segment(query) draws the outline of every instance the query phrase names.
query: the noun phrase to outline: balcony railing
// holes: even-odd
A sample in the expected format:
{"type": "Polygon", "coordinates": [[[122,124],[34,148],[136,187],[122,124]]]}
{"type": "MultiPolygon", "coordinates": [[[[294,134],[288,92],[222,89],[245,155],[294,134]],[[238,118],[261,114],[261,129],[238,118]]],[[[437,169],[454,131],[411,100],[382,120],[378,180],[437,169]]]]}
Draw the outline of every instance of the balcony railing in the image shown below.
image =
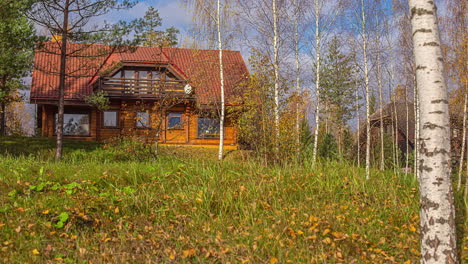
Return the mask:
{"type": "Polygon", "coordinates": [[[159,80],[137,79],[115,78],[101,78],[99,86],[100,90],[106,93],[110,97],[122,97],[145,98],[153,98],[176,97],[189,97],[191,96],[184,93],[184,88],[187,83],[186,81],[176,80],[159,80]]]}

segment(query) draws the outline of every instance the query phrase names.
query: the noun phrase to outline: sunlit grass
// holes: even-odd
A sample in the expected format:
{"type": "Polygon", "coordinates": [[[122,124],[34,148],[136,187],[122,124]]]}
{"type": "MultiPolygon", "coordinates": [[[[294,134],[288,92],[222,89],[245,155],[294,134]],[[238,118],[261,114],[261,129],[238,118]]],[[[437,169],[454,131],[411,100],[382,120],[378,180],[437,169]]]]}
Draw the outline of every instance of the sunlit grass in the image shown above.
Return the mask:
{"type": "Polygon", "coordinates": [[[93,147],[82,151],[87,155],[72,156],[73,151],[61,162],[48,161],[36,156],[4,156],[0,165],[0,238],[1,242],[0,261],[7,263],[39,262],[110,263],[171,263],[417,263],[419,258],[418,231],[419,226],[417,185],[413,177],[396,177],[390,172],[373,171],[371,180],[366,181],[363,170],[339,162],[322,163],[315,169],[305,166],[289,165],[265,167],[251,160],[232,158],[221,163],[216,160],[216,150],[166,149],[157,161],[102,161],[102,149],[93,147]],[[62,213],[69,215],[62,227],[58,224],[62,213]],[[197,152],[203,152],[202,158],[195,158],[197,152]],[[213,159],[205,158],[213,154],[213,159]]]}

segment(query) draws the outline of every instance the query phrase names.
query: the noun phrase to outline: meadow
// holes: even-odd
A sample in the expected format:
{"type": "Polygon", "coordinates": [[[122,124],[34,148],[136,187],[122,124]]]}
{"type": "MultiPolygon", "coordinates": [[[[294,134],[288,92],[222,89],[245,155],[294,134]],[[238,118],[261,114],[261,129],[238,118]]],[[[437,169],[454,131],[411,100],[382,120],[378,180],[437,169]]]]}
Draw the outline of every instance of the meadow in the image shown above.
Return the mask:
{"type": "MultiPolygon", "coordinates": [[[[0,262],[9,263],[290,263],[419,263],[419,200],[417,183],[412,174],[394,175],[393,171],[372,171],[371,180],[365,180],[364,170],[342,162],[322,162],[314,169],[307,163],[264,166],[244,151],[230,151],[223,162],[216,161],[216,149],[208,149],[181,147],[163,147],[158,160],[134,143],[108,145],[91,142],[65,141],[65,158],[60,162],[53,161],[54,143],[51,139],[37,138],[6,137],[0,139],[0,262]]],[[[465,204],[458,193],[456,199],[459,242],[463,243],[466,226],[465,204]]],[[[459,250],[467,261],[466,250],[459,250]]]]}

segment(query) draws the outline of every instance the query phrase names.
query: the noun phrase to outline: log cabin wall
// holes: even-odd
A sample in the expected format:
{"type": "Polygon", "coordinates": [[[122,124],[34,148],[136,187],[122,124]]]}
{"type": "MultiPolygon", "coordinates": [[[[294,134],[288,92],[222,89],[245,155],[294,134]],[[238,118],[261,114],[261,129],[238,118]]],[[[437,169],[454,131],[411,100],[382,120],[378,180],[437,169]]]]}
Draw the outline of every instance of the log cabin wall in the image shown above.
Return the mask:
{"type": "MultiPolygon", "coordinates": [[[[105,127],[103,112],[88,106],[65,106],[65,113],[89,113],[89,134],[82,136],[64,136],[64,138],[97,141],[105,141],[120,136],[135,136],[150,142],[155,142],[157,129],[160,122],[161,116],[160,112],[154,110],[151,103],[144,104],[138,101],[113,100],[106,111],[117,112],[117,126],[113,127],[105,127]],[[137,127],[137,112],[148,112],[149,116],[149,127],[137,127]]],[[[159,139],[159,143],[179,145],[215,145],[219,144],[219,137],[203,138],[199,137],[198,128],[198,122],[199,114],[194,109],[193,104],[182,104],[171,107],[162,117],[161,127],[159,139]],[[174,129],[168,129],[168,124],[167,115],[170,113],[176,113],[180,114],[182,118],[181,127],[174,129]]],[[[41,105],[42,113],[42,135],[48,137],[54,137],[55,115],[57,112],[57,107],[53,105],[41,105]]],[[[235,145],[237,142],[237,133],[232,121],[227,118],[225,124],[225,145],[235,145]]]]}

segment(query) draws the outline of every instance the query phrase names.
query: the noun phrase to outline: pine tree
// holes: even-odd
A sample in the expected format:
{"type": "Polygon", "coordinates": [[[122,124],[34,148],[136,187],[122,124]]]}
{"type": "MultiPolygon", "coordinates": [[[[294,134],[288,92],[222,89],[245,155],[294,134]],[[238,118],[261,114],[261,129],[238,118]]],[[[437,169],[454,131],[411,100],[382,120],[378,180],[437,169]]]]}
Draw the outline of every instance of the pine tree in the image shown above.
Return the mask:
{"type": "Polygon", "coordinates": [[[341,52],[341,44],[338,38],[334,37],[331,41],[326,54],[322,62],[321,73],[322,77],[321,82],[321,101],[325,102],[330,107],[330,113],[325,113],[330,116],[337,129],[338,148],[340,153],[342,148],[342,133],[347,123],[353,116],[354,103],[355,81],[353,76],[356,71],[354,63],[354,57],[351,55],[346,55],[341,52]]]}
{"type": "Polygon", "coordinates": [[[138,19],[137,22],[136,36],[142,40],[143,46],[150,47],[173,47],[177,46],[178,42],[177,35],[181,32],[174,27],[167,28],[165,31],[158,30],[162,25],[162,18],[161,18],[158,10],[153,7],[149,7],[145,14],[143,18],[138,19]]]}
{"type": "Polygon", "coordinates": [[[7,2],[4,0],[0,0],[1,9],[0,10],[0,100],[0,135],[6,135],[6,109],[7,105],[19,99],[17,90],[22,87],[21,78],[27,74],[31,67],[33,55],[33,51],[36,39],[34,27],[27,19],[22,12],[28,7],[27,1],[20,0],[7,2]]]}

